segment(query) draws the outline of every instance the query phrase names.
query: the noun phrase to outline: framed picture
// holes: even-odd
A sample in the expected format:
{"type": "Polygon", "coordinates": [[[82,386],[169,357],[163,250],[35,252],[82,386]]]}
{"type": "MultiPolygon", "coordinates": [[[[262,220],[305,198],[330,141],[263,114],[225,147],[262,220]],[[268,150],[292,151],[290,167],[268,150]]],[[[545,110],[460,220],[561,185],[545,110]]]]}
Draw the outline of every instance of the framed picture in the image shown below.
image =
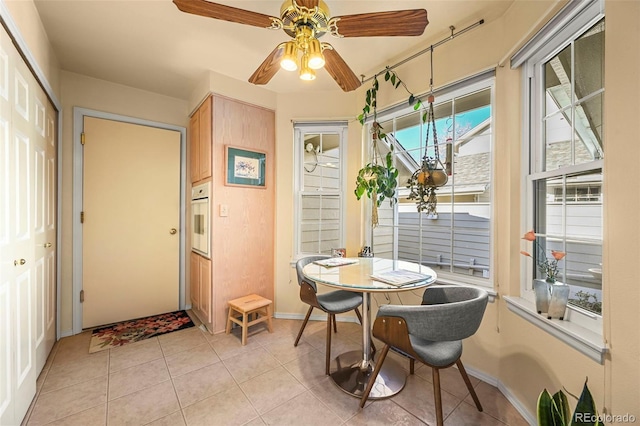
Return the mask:
{"type": "Polygon", "coordinates": [[[265,188],[266,186],[265,173],[266,153],[258,151],[249,150],[227,145],[225,151],[226,185],[231,186],[243,186],[265,188]]]}

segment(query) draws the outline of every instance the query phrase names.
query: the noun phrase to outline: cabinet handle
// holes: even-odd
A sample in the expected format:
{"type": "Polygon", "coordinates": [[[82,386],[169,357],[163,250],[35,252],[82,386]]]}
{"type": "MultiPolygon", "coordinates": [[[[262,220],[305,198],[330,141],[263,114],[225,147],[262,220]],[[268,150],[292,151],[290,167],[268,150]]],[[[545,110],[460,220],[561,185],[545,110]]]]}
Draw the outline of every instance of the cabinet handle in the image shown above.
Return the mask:
{"type": "Polygon", "coordinates": [[[173,235],[177,233],[177,230],[174,228],[171,228],[169,232],[172,236],[173,235]]]}
{"type": "Polygon", "coordinates": [[[44,244],[44,247],[47,248],[51,247],[52,244],[48,242],[44,244]]]}
{"type": "Polygon", "coordinates": [[[14,260],[14,266],[23,265],[27,262],[26,261],[25,259],[21,259],[19,260],[14,260]]]}

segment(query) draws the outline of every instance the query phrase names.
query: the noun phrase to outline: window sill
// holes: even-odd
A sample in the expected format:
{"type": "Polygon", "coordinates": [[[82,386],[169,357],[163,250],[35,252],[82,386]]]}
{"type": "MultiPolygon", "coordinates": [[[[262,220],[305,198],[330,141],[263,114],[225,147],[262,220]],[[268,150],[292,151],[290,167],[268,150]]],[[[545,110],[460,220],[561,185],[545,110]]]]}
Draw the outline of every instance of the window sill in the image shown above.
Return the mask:
{"type": "Polygon", "coordinates": [[[563,321],[554,319],[550,320],[536,312],[534,303],[519,297],[504,296],[509,310],[562,341],[600,364],[604,364],[604,357],[608,350],[607,346],[603,341],[602,336],[592,331],[568,321],[563,321]]]}

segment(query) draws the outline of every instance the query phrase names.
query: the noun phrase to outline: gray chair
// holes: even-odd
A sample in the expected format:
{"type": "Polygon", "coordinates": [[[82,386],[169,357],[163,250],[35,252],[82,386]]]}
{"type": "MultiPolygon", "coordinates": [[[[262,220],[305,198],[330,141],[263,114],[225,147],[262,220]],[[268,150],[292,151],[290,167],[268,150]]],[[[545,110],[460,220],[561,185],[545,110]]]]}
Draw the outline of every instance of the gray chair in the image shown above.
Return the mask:
{"type": "Polygon", "coordinates": [[[482,407],[461,361],[462,349],[462,340],[473,335],[478,329],[483,317],[488,299],[487,292],[480,289],[458,286],[434,286],[426,289],[423,295],[422,305],[411,306],[403,305],[380,305],[373,328],[373,336],[385,343],[366,389],[361,399],[360,408],[364,407],[368,396],[390,348],[410,357],[412,374],[414,360],[420,361],[432,368],[437,424],[442,426],[443,419],[439,370],[456,365],[473,399],[478,410],[482,412],[482,407]]]}
{"type": "Polygon", "coordinates": [[[326,354],[326,369],[325,374],[329,375],[330,364],[331,338],[331,329],[333,325],[334,332],[337,332],[337,328],[335,315],[354,310],[361,324],[362,318],[358,308],[362,303],[362,293],[339,290],[321,294],[317,294],[317,287],[315,282],[304,277],[302,270],[308,264],[317,260],[328,258],[331,256],[321,255],[316,255],[299,259],[296,264],[298,282],[300,287],[300,299],[304,302],[310,305],[304,320],[293,346],[297,346],[312,312],[315,307],[327,313],[326,354]]]}

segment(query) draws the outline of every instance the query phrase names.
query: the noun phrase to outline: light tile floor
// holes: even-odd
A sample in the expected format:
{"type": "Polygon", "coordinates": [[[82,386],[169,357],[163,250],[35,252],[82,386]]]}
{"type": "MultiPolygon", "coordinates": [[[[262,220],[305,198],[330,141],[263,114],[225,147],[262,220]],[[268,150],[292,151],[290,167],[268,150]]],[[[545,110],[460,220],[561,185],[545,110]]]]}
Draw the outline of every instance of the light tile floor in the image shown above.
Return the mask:
{"type": "MultiPolygon", "coordinates": [[[[235,328],[232,334],[211,335],[196,327],[164,335],[118,348],[89,354],[90,331],[62,339],[55,345],[38,381],[37,394],[22,425],[171,425],[370,425],[435,425],[435,415],[430,368],[416,362],[415,375],[409,376],[404,390],[390,399],[371,401],[360,411],[359,400],[339,390],[324,371],[325,322],[310,322],[298,347],[292,346],[302,321],[275,319],[273,334],[262,324],[251,327],[247,345],[241,346],[239,328],[235,328]]],[[[525,420],[496,388],[472,377],[472,381],[484,409],[482,413],[477,411],[461,377],[454,368],[441,371],[445,425],[526,425],[525,420]]],[[[361,329],[358,324],[341,322],[332,340],[332,354],[361,348],[361,329]]],[[[402,365],[408,369],[408,360],[390,353],[402,365]]]]}

